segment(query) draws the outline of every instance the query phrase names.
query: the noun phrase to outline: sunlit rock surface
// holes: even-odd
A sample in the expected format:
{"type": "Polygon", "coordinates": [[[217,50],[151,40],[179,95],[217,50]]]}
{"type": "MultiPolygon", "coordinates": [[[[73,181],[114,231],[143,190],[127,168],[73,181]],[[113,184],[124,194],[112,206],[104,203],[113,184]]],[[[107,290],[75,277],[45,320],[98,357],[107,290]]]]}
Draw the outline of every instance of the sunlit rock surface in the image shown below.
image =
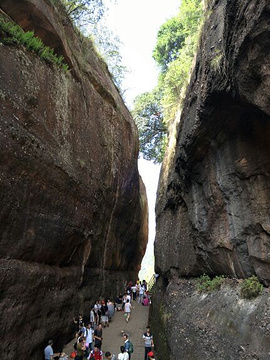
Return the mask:
{"type": "Polygon", "coordinates": [[[147,201],[144,186],[137,171],[138,140],[137,131],[129,113],[111,79],[106,66],[96,54],[92,46],[76,33],[60,9],[56,10],[50,1],[40,0],[31,1],[1,0],[0,5],[2,11],[26,30],[32,30],[68,62],[70,71],[65,72],[45,62],[21,46],[0,46],[0,194],[1,198],[0,227],[1,301],[0,299],[2,357],[13,360],[18,356],[22,359],[41,359],[43,350],[49,338],[54,339],[56,351],[72,334],[72,318],[81,311],[88,315],[92,301],[102,296],[112,296],[123,287],[124,281],[136,278],[147,243],[147,201]]]}
{"type": "Polygon", "coordinates": [[[179,358],[194,360],[205,359],[267,359],[269,355],[269,334],[261,324],[262,316],[269,314],[269,305],[264,303],[267,295],[256,303],[249,303],[240,315],[235,309],[241,309],[242,303],[238,303],[238,295],[227,292],[209,297],[207,305],[196,295],[177,284],[180,278],[198,276],[204,273],[212,275],[225,274],[237,278],[244,278],[254,274],[268,286],[270,278],[270,118],[270,30],[269,23],[270,1],[243,0],[225,1],[208,1],[206,19],[182,113],[175,123],[175,137],[171,136],[171,144],[162,168],[156,208],[157,232],[155,244],[156,270],[159,275],[159,288],[154,297],[153,325],[158,334],[156,344],[162,344],[158,350],[161,359],[166,358],[172,360],[179,358]],[[199,321],[200,308],[206,322],[200,327],[199,321]],[[228,302],[226,310],[230,315],[226,318],[224,308],[228,302]],[[255,316],[250,320],[249,313],[255,316]],[[248,337],[254,334],[253,340],[248,337]]]}

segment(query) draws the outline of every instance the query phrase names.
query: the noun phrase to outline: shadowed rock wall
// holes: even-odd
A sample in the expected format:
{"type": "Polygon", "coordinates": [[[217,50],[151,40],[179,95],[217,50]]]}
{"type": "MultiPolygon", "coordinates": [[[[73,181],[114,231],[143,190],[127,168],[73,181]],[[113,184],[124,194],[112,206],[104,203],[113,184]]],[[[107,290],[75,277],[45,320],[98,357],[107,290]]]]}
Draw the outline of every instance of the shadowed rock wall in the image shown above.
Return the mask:
{"type": "Polygon", "coordinates": [[[270,119],[269,76],[270,62],[269,49],[270,45],[269,18],[270,4],[266,1],[242,1],[215,1],[206,13],[206,23],[201,40],[193,73],[181,116],[176,125],[176,137],[174,147],[170,148],[163,165],[160,181],[157,208],[157,232],[155,250],[157,271],[169,278],[170,269],[174,269],[181,275],[198,275],[206,272],[212,274],[226,274],[238,277],[245,277],[255,273],[262,281],[268,282],[270,278],[270,219],[269,215],[270,195],[270,161],[269,152],[270,119]]]}
{"type": "Polygon", "coordinates": [[[269,359],[270,345],[269,341],[270,333],[269,323],[270,319],[270,311],[269,290],[265,288],[261,296],[252,300],[247,300],[240,297],[240,281],[227,278],[219,290],[207,293],[200,293],[196,291],[195,280],[181,278],[170,281],[165,290],[162,281],[158,281],[152,311],[155,316],[151,316],[151,327],[154,332],[155,347],[158,352],[158,359],[168,359],[173,360],[178,359],[180,353],[182,359],[191,360],[198,360],[202,358],[209,360],[217,359],[222,360],[265,360],[269,359]]]}
{"type": "Polygon", "coordinates": [[[1,203],[0,218],[0,228],[1,300],[2,356],[8,359],[22,358],[41,359],[44,346],[50,337],[55,341],[55,351],[68,340],[72,333],[72,319],[80,310],[89,313],[90,303],[102,296],[114,296],[117,291],[123,288],[124,281],[136,278],[147,243],[147,203],[145,189],[137,171],[138,140],[137,131],[132,119],[111,79],[105,64],[96,54],[91,44],[76,33],[62,11],[53,7],[49,0],[28,1],[2,0],[0,4],[2,11],[26,30],[33,30],[49,46],[53,47],[59,55],[63,55],[70,68],[68,73],[46,63],[22,46],[7,46],[0,44],[0,190],[1,203]]]}
{"type": "Polygon", "coordinates": [[[168,152],[162,166],[156,207],[157,229],[155,244],[156,272],[160,274],[157,291],[154,297],[153,321],[159,357],[173,360],[179,358],[194,360],[203,358],[208,359],[267,359],[269,351],[269,335],[262,325],[268,323],[262,319],[270,312],[263,304],[268,295],[256,302],[244,303],[238,298],[238,294],[225,289],[221,295],[214,295],[204,302],[200,295],[180,284],[181,278],[197,276],[206,273],[213,275],[224,274],[237,278],[244,278],[254,274],[267,285],[270,279],[270,141],[270,98],[269,94],[270,48],[270,2],[265,0],[231,0],[208,1],[205,24],[182,112],[177,118],[171,133],[168,152]],[[250,339],[251,332],[254,338],[250,339]]]}

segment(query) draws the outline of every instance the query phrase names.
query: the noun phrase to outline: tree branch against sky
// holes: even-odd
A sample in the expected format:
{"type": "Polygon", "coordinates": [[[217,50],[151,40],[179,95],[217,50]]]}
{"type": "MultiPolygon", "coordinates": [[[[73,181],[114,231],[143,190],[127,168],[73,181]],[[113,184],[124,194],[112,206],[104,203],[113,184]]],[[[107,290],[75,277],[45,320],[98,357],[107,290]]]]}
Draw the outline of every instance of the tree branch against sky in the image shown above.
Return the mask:
{"type": "Polygon", "coordinates": [[[76,24],[78,26],[84,26],[90,23],[91,24],[97,23],[101,19],[104,14],[106,8],[103,0],[61,0],[66,8],[68,14],[71,18],[76,24]]]}
{"type": "Polygon", "coordinates": [[[151,92],[139,96],[135,99],[133,112],[135,121],[138,127],[140,143],[140,150],[145,159],[151,159],[156,162],[162,161],[165,150],[167,136],[166,132],[166,128],[173,120],[177,110],[181,105],[181,96],[184,92],[187,84],[193,58],[195,54],[199,33],[200,24],[203,17],[203,0],[182,0],[178,14],[165,22],[160,28],[158,32],[156,45],[153,51],[153,56],[160,68],[159,82],[157,87],[151,92]]]}
{"type": "Polygon", "coordinates": [[[155,164],[162,162],[166,145],[167,135],[166,127],[163,121],[163,115],[162,108],[160,104],[160,100],[162,95],[158,88],[151,92],[147,92],[138,96],[134,102],[134,107],[132,111],[132,114],[138,129],[139,134],[140,148],[140,152],[145,160],[153,160],[155,164]]]}
{"type": "MultiPolygon", "coordinates": [[[[149,50],[149,44],[153,50],[153,56],[160,69],[159,84],[151,91],[144,92],[135,99],[133,114],[139,130],[141,155],[146,159],[151,159],[156,162],[162,161],[166,143],[166,127],[174,117],[176,111],[180,103],[180,96],[185,88],[195,50],[199,23],[202,16],[202,0],[178,0],[179,11],[156,30],[156,45],[151,46],[152,40],[143,46],[144,40],[152,29],[151,22],[156,20],[156,9],[159,5],[159,11],[167,7],[167,1],[163,0],[137,0],[136,3],[130,0],[118,0],[127,13],[117,20],[122,21],[125,26],[122,30],[122,34],[115,34],[109,27],[108,18],[104,16],[105,11],[111,2],[107,0],[62,0],[65,4],[71,17],[84,29],[87,28],[81,24],[88,23],[88,27],[100,52],[107,63],[116,85],[123,91],[123,84],[127,84],[124,80],[127,70],[121,47],[120,37],[129,34],[126,45],[129,50],[135,43],[140,47],[149,50]],[[131,20],[139,9],[133,27],[131,20]]],[[[146,61],[141,61],[141,67],[136,72],[136,77],[140,78],[140,74],[145,74],[146,61]]],[[[134,81],[128,81],[127,89],[134,86],[134,81]]],[[[141,81],[143,87],[147,86],[146,76],[141,81]]],[[[134,53],[132,49],[129,53],[134,58],[134,53]]],[[[120,9],[120,4],[114,8],[120,9]]]]}
{"type": "Polygon", "coordinates": [[[101,55],[107,64],[112,77],[122,96],[124,96],[125,90],[123,87],[123,81],[128,71],[127,67],[123,63],[120,49],[122,44],[120,39],[106,24],[107,19],[106,16],[110,4],[116,4],[118,0],[61,0],[65,7],[68,14],[75,24],[86,36],[90,35],[101,55]]]}

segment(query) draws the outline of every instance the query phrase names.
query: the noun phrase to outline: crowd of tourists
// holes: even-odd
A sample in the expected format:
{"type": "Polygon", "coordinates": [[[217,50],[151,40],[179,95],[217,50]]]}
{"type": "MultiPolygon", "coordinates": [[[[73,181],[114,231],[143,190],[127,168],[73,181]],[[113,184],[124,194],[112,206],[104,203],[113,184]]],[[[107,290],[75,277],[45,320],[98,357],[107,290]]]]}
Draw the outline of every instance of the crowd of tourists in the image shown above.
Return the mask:
{"type": "MultiPolygon", "coordinates": [[[[147,284],[144,279],[142,282],[138,281],[134,283],[130,281],[125,288],[124,294],[119,293],[114,302],[110,299],[96,301],[90,311],[90,316],[86,326],[82,314],[79,314],[78,318],[73,319],[76,330],[74,349],[70,355],[70,357],[64,353],[53,353],[52,347],[53,343],[50,339],[44,351],[45,360],[59,359],[60,360],[67,360],[71,357],[77,360],[103,360],[107,359],[114,360],[131,360],[132,354],[134,350],[133,345],[127,333],[123,333],[123,343],[120,347],[120,353],[116,356],[108,351],[102,352],[103,328],[109,327],[115,311],[123,311],[126,322],[129,322],[131,317],[132,301],[136,301],[144,306],[148,306],[150,302],[150,297],[147,290],[147,284]]],[[[145,344],[145,355],[144,360],[154,360],[154,355],[153,350],[154,346],[153,337],[148,325],[142,337],[145,344]]]]}

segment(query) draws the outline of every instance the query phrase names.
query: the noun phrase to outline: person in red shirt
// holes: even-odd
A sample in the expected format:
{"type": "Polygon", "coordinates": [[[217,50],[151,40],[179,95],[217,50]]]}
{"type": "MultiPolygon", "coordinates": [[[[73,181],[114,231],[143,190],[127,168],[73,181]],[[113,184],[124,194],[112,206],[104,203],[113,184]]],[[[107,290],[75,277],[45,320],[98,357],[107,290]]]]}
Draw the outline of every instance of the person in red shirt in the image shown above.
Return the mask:
{"type": "Polygon", "coordinates": [[[97,346],[94,346],[94,350],[91,351],[89,356],[88,359],[91,360],[103,360],[103,352],[100,350],[99,349],[97,346]]]}

